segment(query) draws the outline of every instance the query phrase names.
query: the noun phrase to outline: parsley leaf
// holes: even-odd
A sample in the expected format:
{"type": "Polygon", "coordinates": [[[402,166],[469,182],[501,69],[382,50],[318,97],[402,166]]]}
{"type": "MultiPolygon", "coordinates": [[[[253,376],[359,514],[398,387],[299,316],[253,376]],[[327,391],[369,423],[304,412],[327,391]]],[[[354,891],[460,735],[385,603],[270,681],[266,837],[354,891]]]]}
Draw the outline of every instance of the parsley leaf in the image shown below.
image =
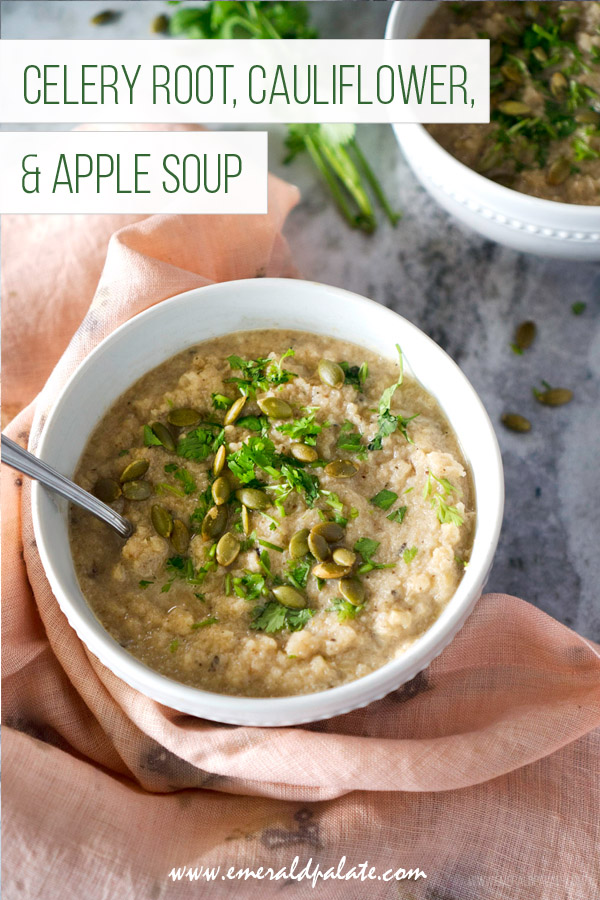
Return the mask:
{"type": "Polygon", "coordinates": [[[144,444],[146,447],[155,446],[163,446],[162,441],[157,437],[152,429],[149,425],[143,425],[143,434],[144,444]]]}
{"type": "Polygon", "coordinates": [[[233,577],[233,589],[238,597],[251,601],[255,600],[263,596],[268,596],[269,592],[266,586],[266,580],[264,575],[260,573],[250,572],[246,572],[245,575],[233,577]]]}
{"type": "Polygon", "coordinates": [[[374,540],[366,537],[362,537],[354,544],[354,551],[360,554],[363,560],[363,564],[357,569],[357,574],[364,574],[370,571],[377,569],[395,568],[395,564],[384,564],[374,562],[372,558],[375,554],[380,546],[380,542],[374,540]]]}
{"type": "Polygon", "coordinates": [[[304,589],[306,587],[312,564],[310,559],[307,557],[301,560],[292,562],[287,566],[287,574],[290,581],[293,585],[299,589],[304,589]]]}
{"type": "Polygon", "coordinates": [[[284,606],[277,601],[269,601],[265,604],[257,607],[253,610],[251,628],[257,630],[261,630],[267,633],[275,633],[286,628],[293,632],[303,629],[315,612],[311,608],[297,609],[290,609],[284,606]]]}
{"type": "Polygon", "coordinates": [[[387,511],[393,504],[397,500],[398,496],[395,492],[385,489],[383,489],[370,499],[370,502],[374,505],[385,511],[387,511]]]}
{"type": "Polygon", "coordinates": [[[410,562],[414,559],[418,552],[418,547],[413,547],[411,548],[406,548],[403,553],[403,559],[406,564],[410,564],[410,562]]]}
{"type": "Polygon", "coordinates": [[[355,606],[345,599],[337,597],[332,600],[332,605],[327,611],[337,612],[338,621],[342,622],[350,619],[354,619],[364,608],[364,604],[362,604],[355,606]]]}
{"type": "Polygon", "coordinates": [[[299,419],[277,426],[276,430],[289,437],[293,440],[303,440],[306,445],[313,446],[316,444],[316,438],[322,431],[323,426],[315,421],[315,417],[314,410],[309,410],[307,415],[299,419]]]}
{"type": "Polygon", "coordinates": [[[359,366],[355,365],[351,367],[345,360],[338,363],[344,372],[345,376],[345,384],[354,386],[357,391],[361,392],[368,376],[368,365],[365,361],[359,366]]]}
{"type": "Polygon", "coordinates": [[[233,404],[233,400],[224,395],[220,393],[212,393],[211,398],[213,407],[218,410],[226,410],[230,408],[233,404]]]}
{"type": "Polygon", "coordinates": [[[191,624],[191,629],[196,630],[201,629],[212,625],[218,623],[218,618],[214,616],[209,616],[199,622],[191,624]]]}
{"type": "Polygon", "coordinates": [[[459,527],[464,523],[463,517],[457,507],[449,505],[446,498],[453,494],[460,496],[461,492],[459,488],[454,487],[448,479],[438,477],[429,471],[423,494],[424,498],[430,498],[431,505],[435,509],[438,519],[441,524],[453,524],[459,527]]]}
{"type": "Polygon", "coordinates": [[[282,368],[283,361],[294,354],[293,349],[288,349],[277,362],[270,358],[259,358],[255,360],[245,360],[236,355],[232,355],[227,358],[232,370],[241,372],[241,376],[237,376],[227,379],[227,383],[234,383],[243,396],[255,397],[258,391],[267,391],[272,387],[287,383],[298,375],[282,368]]]}
{"type": "Polygon", "coordinates": [[[197,427],[180,439],[177,445],[177,454],[182,457],[197,461],[204,461],[211,453],[215,453],[220,446],[224,443],[225,437],[224,429],[210,423],[206,423],[197,427]],[[215,436],[214,432],[215,428],[219,428],[219,433],[215,436]]]}
{"type": "Polygon", "coordinates": [[[337,448],[351,453],[355,453],[361,459],[365,459],[367,455],[366,449],[362,444],[362,435],[360,431],[354,430],[354,426],[350,421],[345,421],[340,430],[337,443],[337,448]]]}
{"type": "Polygon", "coordinates": [[[397,522],[401,524],[403,521],[407,511],[407,506],[402,506],[393,511],[391,514],[386,517],[389,521],[397,522]]]}
{"type": "Polygon", "coordinates": [[[384,390],[379,402],[378,413],[378,431],[369,443],[367,448],[371,451],[382,449],[383,439],[398,430],[402,433],[408,442],[412,442],[407,433],[407,426],[418,414],[406,418],[400,414],[394,415],[390,413],[391,404],[395,391],[403,383],[403,358],[400,346],[396,345],[399,358],[399,376],[396,382],[384,390]]]}

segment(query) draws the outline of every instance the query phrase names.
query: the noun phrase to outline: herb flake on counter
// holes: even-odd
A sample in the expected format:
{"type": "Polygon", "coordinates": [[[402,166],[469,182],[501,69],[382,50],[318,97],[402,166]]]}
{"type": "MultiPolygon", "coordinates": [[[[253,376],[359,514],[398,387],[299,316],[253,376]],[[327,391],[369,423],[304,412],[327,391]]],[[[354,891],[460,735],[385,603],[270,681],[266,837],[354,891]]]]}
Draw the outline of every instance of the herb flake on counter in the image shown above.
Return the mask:
{"type": "Polygon", "coordinates": [[[572,304],[571,309],[572,313],[576,316],[582,315],[585,311],[588,305],[584,302],[579,301],[572,304]]]}

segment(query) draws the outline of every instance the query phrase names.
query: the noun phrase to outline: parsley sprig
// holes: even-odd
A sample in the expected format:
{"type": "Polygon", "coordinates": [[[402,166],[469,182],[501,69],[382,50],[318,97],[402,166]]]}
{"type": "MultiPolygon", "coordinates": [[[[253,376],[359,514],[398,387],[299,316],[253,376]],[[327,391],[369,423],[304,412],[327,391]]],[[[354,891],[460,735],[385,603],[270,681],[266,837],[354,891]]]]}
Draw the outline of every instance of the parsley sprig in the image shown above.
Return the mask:
{"type": "Polygon", "coordinates": [[[453,524],[459,527],[463,524],[464,520],[462,515],[456,506],[450,505],[446,500],[452,495],[460,497],[462,492],[447,479],[443,477],[439,477],[428,471],[423,494],[423,498],[430,498],[431,505],[434,509],[441,524],[453,524]]]}
{"type": "Polygon", "coordinates": [[[283,368],[282,364],[285,359],[295,355],[294,349],[289,348],[278,361],[268,358],[258,358],[254,360],[246,360],[236,355],[230,355],[227,359],[233,372],[238,371],[242,374],[226,379],[227,383],[234,383],[242,395],[254,398],[258,392],[267,391],[273,387],[287,383],[298,375],[283,368]]]}
{"type": "Polygon", "coordinates": [[[368,444],[368,449],[372,451],[382,449],[384,438],[399,430],[408,442],[413,443],[407,432],[407,425],[419,415],[417,414],[406,418],[400,414],[395,415],[391,413],[391,403],[396,389],[403,384],[403,358],[400,346],[396,345],[399,358],[399,375],[397,381],[384,390],[380,399],[378,409],[378,431],[368,444]]]}

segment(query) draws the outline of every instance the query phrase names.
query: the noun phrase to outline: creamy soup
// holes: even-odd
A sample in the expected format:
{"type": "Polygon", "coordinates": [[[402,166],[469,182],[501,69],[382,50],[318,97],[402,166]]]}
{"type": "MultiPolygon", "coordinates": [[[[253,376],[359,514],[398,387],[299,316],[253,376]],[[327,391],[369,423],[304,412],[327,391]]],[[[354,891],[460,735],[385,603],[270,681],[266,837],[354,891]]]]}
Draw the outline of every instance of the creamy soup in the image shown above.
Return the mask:
{"type": "Polygon", "coordinates": [[[490,38],[491,124],[438,124],[427,126],[431,135],[456,158],[484,176],[524,193],[555,201],[587,205],[600,205],[600,2],[441,2],[419,35],[423,38],[490,38]]]}
{"type": "Polygon", "coordinates": [[[113,405],[93,432],[76,471],[76,481],[131,519],[136,529],[127,542],[79,508],[71,508],[71,545],[81,589],[100,622],[125,649],[152,668],[177,681],[219,693],[253,696],[284,696],[319,691],[357,679],[399,656],[430,627],[456,591],[469,558],[475,523],[474,495],[467,466],[454,433],[435,400],[415,380],[402,376],[401,357],[385,359],[348,342],[294,331],[273,330],[235,333],[191,347],[146,374],[113,405]]]}

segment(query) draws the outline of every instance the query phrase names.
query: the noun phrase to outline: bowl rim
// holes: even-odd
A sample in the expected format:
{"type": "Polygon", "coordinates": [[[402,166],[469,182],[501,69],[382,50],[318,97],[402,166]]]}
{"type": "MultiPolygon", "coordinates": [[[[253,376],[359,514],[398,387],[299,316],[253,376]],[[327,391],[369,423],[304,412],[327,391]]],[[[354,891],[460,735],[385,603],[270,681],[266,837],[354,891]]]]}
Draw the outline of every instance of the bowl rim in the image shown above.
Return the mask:
{"type": "MultiPolygon", "coordinates": [[[[203,718],[234,725],[284,726],[316,721],[362,707],[381,698],[425,669],[455,636],[470,614],[480,596],[493,561],[503,520],[504,498],[504,480],[501,456],[495,431],[483,403],[463,372],[450,356],[416,325],[382,304],[341,288],[312,281],[292,279],[300,290],[332,293],[367,314],[374,311],[398,327],[398,319],[405,333],[412,332],[431,344],[446,366],[454,368],[473,408],[477,409],[488,432],[493,458],[488,462],[494,477],[492,494],[494,500],[485,516],[495,516],[490,539],[476,572],[467,570],[457,590],[431,626],[400,656],[366,675],[345,684],[310,694],[260,698],[215,693],[180,683],[151,669],[123,648],[96,619],[93,628],[77,607],[87,602],[82,592],[76,599],[70,595],[53,563],[51,541],[46,535],[41,505],[45,491],[37,481],[32,483],[31,501],[34,532],[43,567],[57,601],[71,626],[92,654],[118,677],[145,695],[171,708],[203,718]],[[459,602],[452,602],[459,593],[463,594],[459,602]]],[[[37,446],[37,455],[43,459],[45,447],[55,423],[68,408],[69,396],[74,386],[85,377],[91,362],[106,352],[117,338],[134,332],[141,321],[160,317],[173,306],[186,303],[200,294],[203,302],[210,302],[213,294],[217,301],[222,290],[262,290],[268,284],[280,289],[291,281],[284,278],[252,278],[223,282],[192,289],[161,301],[129,319],[104,338],[79,364],[70,376],[49,410],[37,446]]]]}
{"type": "MultiPolygon", "coordinates": [[[[600,210],[599,206],[568,203],[533,196],[499,184],[477,172],[455,157],[428,133],[423,123],[390,123],[400,143],[403,135],[412,131],[428,143],[431,149],[437,150],[444,159],[447,165],[451,166],[458,175],[472,180],[474,192],[489,191],[503,207],[516,204],[519,206],[519,214],[525,216],[530,212],[542,217],[546,213],[563,214],[571,218],[578,218],[578,223],[569,225],[583,231],[588,228],[595,233],[599,230],[598,219],[600,210]]],[[[402,40],[402,36],[396,33],[399,29],[397,21],[405,4],[415,0],[393,0],[386,22],[384,38],[390,40],[402,40]]],[[[492,198],[486,200],[488,205],[492,205],[492,198]]]]}

